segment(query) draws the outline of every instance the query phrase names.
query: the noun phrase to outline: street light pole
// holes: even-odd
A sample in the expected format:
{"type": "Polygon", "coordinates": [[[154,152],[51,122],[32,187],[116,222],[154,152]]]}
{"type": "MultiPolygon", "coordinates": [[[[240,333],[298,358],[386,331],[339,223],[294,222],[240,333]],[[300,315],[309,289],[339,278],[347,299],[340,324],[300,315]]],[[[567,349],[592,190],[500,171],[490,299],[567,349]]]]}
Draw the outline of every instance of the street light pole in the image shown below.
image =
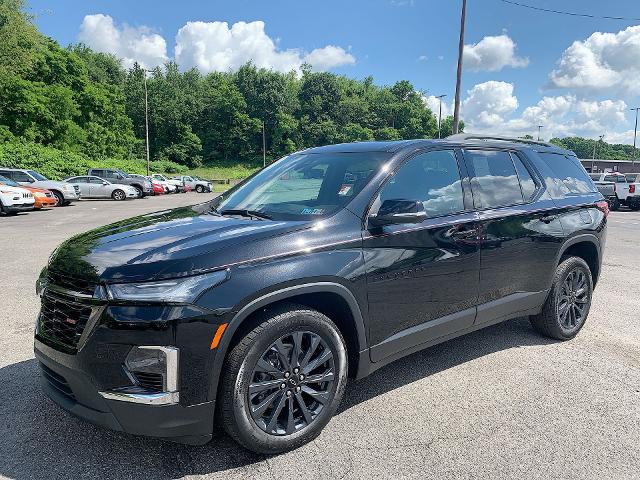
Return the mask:
{"type": "Polygon", "coordinates": [[[456,86],[454,108],[453,129],[453,134],[457,134],[459,131],[460,95],[463,57],[464,43],[464,34],[466,15],[466,6],[467,0],[462,0],[462,6],[460,28],[457,71],[456,86]]]}
{"type": "Polygon", "coordinates": [[[599,140],[597,141],[594,141],[594,145],[592,161],[591,170],[592,174],[594,171],[595,162],[596,154],[596,149],[598,141],[601,141],[604,137],[605,136],[604,134],[599,136],[599,140]]]}
{"type": "Polygon", "coordinates": [[[435,98],[439,99],[439,106],[438,125],[438,137],[440,140],[441,136],[441,126],[442,106],[442,98],[447,96],[445,95],[447,94],[443,94],[435,97],[435,98]]]}
{"type": "Polygon", "coordinates": [[[545,125],[538,125],[538,135],[537,140],[539,141],[541,140],[540,136],[541,132],[541,128],[545,127],[543,126],[545,125]]]}
{"type": "Polygon", "coordinates": [[[147,80],[146,76],[147,74],[147,70],[143,69],[144,80],[145,108],[145,126],[146,148],[146,168],[147,176],[150,176],[150,163],[149,140],[148,112],[148,103],[147,80]]]}
{"type": "Polygon", "coordinates": [[[637,157],[636,143],[638,124],[638,112],[640,109],[640,107],[636,107],[629,109],[631,110],[635,110],[636,114],[635,117],[634,138],[633,147],[633,151],[632,166],[636,165],[635,164],[635,161],[637,157]]]}

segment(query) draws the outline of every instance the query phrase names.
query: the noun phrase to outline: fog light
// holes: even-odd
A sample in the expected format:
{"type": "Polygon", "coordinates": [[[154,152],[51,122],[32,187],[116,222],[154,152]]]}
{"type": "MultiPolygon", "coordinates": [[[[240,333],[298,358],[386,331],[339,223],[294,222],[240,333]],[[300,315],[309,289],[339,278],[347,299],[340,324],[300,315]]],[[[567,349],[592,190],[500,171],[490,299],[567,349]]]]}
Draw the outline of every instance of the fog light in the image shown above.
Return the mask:
{"type": "Polygon", "coordinates": [[[125,366],[133,381],[139,386],[147,390],[158,392],[178,392],[178,349],[173,347],[155,346],[139,346],[132,348],[125,360],[125,366]]]}

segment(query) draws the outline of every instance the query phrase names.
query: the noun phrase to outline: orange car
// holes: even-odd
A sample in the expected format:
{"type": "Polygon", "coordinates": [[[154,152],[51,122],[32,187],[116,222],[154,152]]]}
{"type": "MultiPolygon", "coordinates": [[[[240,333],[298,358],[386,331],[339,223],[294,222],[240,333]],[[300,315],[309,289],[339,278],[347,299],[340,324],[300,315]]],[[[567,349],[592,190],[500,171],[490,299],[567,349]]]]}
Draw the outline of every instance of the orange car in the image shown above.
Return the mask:
{"type": "Polygon", "coordinates": [[[57,205],[57,200],[51,191],[41,188],[21,185],[12,180],[0,175],[0,184],[4,184],[9,186],[18,187],[28,190],[32,193],[35,201],[34,206],[35,209],[40,209],[48,207],[52,207],[57,205]]]}

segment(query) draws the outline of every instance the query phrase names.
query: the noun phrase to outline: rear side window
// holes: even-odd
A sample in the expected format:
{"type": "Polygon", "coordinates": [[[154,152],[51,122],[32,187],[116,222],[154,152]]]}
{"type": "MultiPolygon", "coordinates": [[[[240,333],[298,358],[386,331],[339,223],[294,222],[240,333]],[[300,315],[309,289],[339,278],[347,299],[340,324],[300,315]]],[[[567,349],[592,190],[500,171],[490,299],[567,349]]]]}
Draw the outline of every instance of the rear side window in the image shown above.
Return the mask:
{"type": "Polygon", "coordinates": [[[512,153],[511,156],[515,166],[520,183],[524,200],[527,201],[531,200],[535,193],[537,187],[530,173],[520,158],[516,154],[512,153]]]}
{"type": "Polygon", "coordinates": [[[551,170],[554,174],[554,178],[547,178],[547,186],[550,193],[553,198],[562,198],[567,196],[598,192],[595,185],[583,167],[575,157],[552,153],[538,153],[539,156],[551,170]]]}
{"type": "MultiPolygon", "coordinates": [[[[522,203],[524,202],[523,194],[513,161],[509,152],[495,151],[465,150],[464,154],[471,176],[471,183],[474,196],[474,201],[479,208],[492,208],[522,203]]],[[[533,182],[523,165],[523,170],[529,178],[533,182]]]]}

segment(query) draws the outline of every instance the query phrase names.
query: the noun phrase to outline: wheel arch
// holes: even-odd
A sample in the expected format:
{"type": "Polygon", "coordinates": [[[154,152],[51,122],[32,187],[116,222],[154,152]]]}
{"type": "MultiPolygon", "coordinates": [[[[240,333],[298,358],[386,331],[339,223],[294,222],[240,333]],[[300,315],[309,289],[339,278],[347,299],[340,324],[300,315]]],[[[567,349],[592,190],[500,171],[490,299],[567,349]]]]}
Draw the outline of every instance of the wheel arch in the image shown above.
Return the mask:
{"type": "Polygon", "coordinates": [[[228,324],[213,356],[212,375],[209,390],[209,399],[215,399],[218,389],[219,380],[227,354],[240,339],[257,324],[259,314],[284,303],[293,303],[315,309],[328,316],[338,327],[346,342],[349,362],[349,373],[351,377],[359,376],[359,369],[366,369],[368,365],[361,365],[359,354],[367,348],[366,332],[361,309],[353,293],[346,287],[338,283],[323,281],[292,286],[273,291],[259,297],[249,302],[239,310],[228,324]]]}
{"type": "Polygon", "coordinates": [[[563,246],[558,255],[557,262],[559,264],[562,258],[569,255],[580,257],[586,262],[590,269],[595,287],[599,277],[601,264],[601,248],[599,238],[592,234],[581,234],[570,238],[563,246]]]}

